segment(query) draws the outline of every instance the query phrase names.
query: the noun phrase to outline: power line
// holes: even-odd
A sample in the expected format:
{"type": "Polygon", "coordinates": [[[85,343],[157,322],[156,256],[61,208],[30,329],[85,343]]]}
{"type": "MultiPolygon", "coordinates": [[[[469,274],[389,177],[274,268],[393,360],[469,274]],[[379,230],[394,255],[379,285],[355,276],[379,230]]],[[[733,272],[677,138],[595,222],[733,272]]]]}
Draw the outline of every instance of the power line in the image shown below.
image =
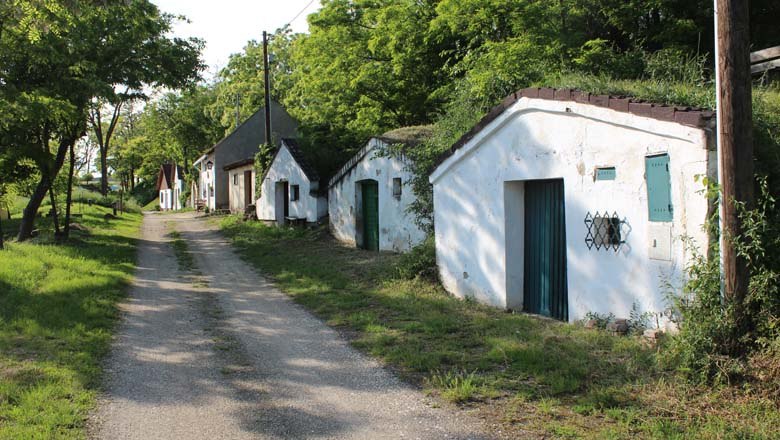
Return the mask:
{"type": "Polygon", "coordinates": [[[284,27],[288,26],[302,15],[315,1],[316,0],[312,0],[305,6],[290,20],[287,23],[284,27]]]}

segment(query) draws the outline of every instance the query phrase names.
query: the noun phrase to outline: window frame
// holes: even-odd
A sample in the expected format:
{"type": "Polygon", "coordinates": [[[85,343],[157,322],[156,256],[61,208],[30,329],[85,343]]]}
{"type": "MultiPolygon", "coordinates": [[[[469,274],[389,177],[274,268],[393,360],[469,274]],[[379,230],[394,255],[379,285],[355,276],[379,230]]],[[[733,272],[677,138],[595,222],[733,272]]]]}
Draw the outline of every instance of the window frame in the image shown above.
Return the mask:
{"type": "Polygon", "coordinates": [[[403,181],[401,177],[396,177],[392,178],[392,196],[397,199],[400,199],[403,193],[403,181]]]}

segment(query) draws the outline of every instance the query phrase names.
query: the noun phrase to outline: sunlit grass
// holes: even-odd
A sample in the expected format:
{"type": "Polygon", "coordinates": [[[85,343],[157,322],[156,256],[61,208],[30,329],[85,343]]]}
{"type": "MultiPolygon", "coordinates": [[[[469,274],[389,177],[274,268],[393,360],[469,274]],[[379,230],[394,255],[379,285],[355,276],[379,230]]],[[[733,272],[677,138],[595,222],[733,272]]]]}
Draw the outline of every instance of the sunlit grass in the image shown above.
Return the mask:
{"type": "Polygon", "coordinates": [[[604,332],[524,314],[510,313],[448,296],[439,285],[423,279],[405,280],[396,278],[397,255],[348,248],[335,243],[323,230],[313,231],[267,227],[258,222],[246,223],[229,216],[220,225],[248,261],[277,282],[281,289],[331,325],[347,330],[354,346],[386,362],[408,380],[447,400],[479,409],[488,419],[514,430],[555,438],[771,438],[780,417],[778,407],[744,390],[723,391],[692,388],[655,365],[655,351],[636,337],[614,337],[604,332]],[[764,402],[759,411],[752,402],[764,402]]]}
{"type": "Polygon", "coordinates": [[[85,208],[78,222],[88,228],[89,232],[73,231],[71,240],[64,244],[54,244],[45,221],[38,238],[26,243],[6,243],[7,250],[0,252],[0,438],[19,439],[44,438],[81,438],[87,414],[93,405],[101,370],[100,361],[107,352],[117,315],[116,304],[124,293],[134,267],[135,245],[140,215],[126,214],[117,219],[106,220],[104,216],[110,209],[94,206],[85,208]]]}

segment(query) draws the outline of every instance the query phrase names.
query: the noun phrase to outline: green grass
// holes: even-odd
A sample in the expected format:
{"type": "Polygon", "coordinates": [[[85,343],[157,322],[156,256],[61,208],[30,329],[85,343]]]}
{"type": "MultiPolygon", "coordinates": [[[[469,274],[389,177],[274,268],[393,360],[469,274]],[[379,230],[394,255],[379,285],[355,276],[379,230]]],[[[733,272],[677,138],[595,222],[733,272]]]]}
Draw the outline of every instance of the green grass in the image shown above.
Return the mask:
{"type": "Polygon", "coordinates": [[[331,325],[346,331],[357,348],[385,362],[409,381],[450,402],[473,407],[490,420],[504,425],[506,430],[560,438],[771,438],[780,420],[778,401],[748,390],[694,388],[656,366],[654,350],[635,337],[615,337],[579,326],[501,310],[450,297],[434,281],[398,279],[398,255],[371,252],[339,246],[323,231],[271,228],[256,222],[245,223],[233,216],[221,220],[221,226],[245,258],[274,280],[282,290],[331,325]]]}
{"type": "Polygon", "coordinates": [[[182,271],[192,271],[195,267],[195,261],[193,256],[189,251],[186,241],[181,238],[181,234],[177,230],[172,230],[169,235],[172,239],[171,244],[179,266],[182,271]]]}
{"type": "MultiPolygon", "coordinates": [[[[7,249],[0,252],[0,439],[83,438],[86,416],[95,403],[95,394],[100,382],[101,360],[107,352],[117,316],[116,302],[123,296],[134,267],[136,238],[141,215],[126,214],[117,219],[107,220],[103,217],[110,209],[94,206],[84,208],[83,217],[74,220],[87,227],[89,232],[73,231],[71,240],[65,244],[53,244],[48,219],[39,219],[41,234],[33,240],[22,243],[6,243],[7,249]]],[[[12,236],[18,224],[18,219],[3,223],[12,236]]]]}
{"type": "Polygon", "coordinates": [[[144,211],[158,211],[159,209],[159,204],[158,199],[154,199],[141,208],[144,211]]]}

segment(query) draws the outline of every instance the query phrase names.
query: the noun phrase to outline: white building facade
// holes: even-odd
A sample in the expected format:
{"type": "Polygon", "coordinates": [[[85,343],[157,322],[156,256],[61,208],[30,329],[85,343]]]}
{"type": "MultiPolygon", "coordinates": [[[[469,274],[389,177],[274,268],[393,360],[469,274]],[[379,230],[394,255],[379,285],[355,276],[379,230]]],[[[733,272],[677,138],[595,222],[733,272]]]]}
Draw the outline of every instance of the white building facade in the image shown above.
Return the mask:
{"type": "Polygon", "coordinates": [[[413,214],[408,212],[409,205],[416,199],[408,183],[413,176],[407,168],[407,159],[396,154],[390,154],[386,148],[395,141],[389,139],[373,138],[353,158],[349,160],[329,182],[328,197],[328,209],[331,233],[340,241],[350,245],[366,249],[405,252],[425,239],[425,234],[415,223],[413,214]]]}
{"type": "Polygon", "coordinates": [[[497,307],[527,311],[569,321],[585,318],[586,312],[611,313],[627,319],[633,307],[642,312],[661,313],[669,307],[668,293],[679,290],[684,280],[684,270],[692,255],[688,242],[705,253],[709,241],[703,226],[713,208],[703,193],[702,177],[716,178],[717,169],[711,113],[635,102],[625,99],[591,95],[572,90],[524,89],[509,97],[448,151],[428,180],[433,184],[436,252],[440,276],[446,289],[459,297],[469,297],[497,307]]]}
{"type": "Polygon", "coordinates": [[[295,221],[310,223],[315,223],[327,215],[327,199],[320,186],[320,179],[318,174],[309,162],[294,139],[281,139],[281,144],[261,179],[261,188],[259,197],[256,201],[257,216],[260,221],[275,222],[280,225],[295,221]]]}
{"type": "Polygon", "coordinates": [[[224,169],[228,174],[229,196],[229,208],[232,213],[244,213],[246,209],[254,204],[255,184],[255,180],[254,159],[248,159],[225,167],[224,169]]]}
{"type": "Polygon", "coordinates": [[[184,187],[184,173],[181,167],[171,164],[164,164],[161,167],[158,177],[157,185],[158,193],[158,203],[161,211],[176,210],[180,210],[183,206],[181,198],[184,187]]]}
{"type": "Polygon", "coordinates": [[[214,149],[207,150],[198,160],[192,164],[197,174],[197,194],[192,196],[198,197],[194,201],[194,207],[203,207],[213,211],[216,207],[215,188],[215,159],[214,149]]]}

